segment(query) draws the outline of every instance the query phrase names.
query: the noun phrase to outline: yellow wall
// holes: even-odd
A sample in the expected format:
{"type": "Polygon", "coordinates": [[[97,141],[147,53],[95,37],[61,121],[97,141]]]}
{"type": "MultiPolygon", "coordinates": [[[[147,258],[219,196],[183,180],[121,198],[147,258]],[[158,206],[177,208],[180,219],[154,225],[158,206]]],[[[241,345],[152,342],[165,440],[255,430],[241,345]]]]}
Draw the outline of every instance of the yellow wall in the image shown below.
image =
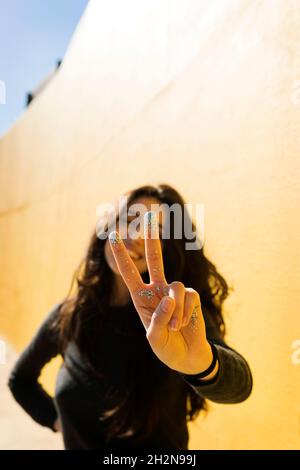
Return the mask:
{"type": "Polygon", "coordinates": [[[297,0],[252,1],[192,0],[111,2],[91,0],[75,34],[64,62],[54,79],[0,142],[0,167],[1,307],[0,330],[19,350],[25,345],[51,306],[67,293],[73,271],[84,252],[95,224],[96,205],[114,200],[120,193],[143,183],[167,182],[179,188],[189,203],[205,203],[205,246],[207,254],[216,264],[235,290],[226,304],[229,343],[245,355],[252,367],[255,382],[251,398],[239,405],[211,405],[211,415],[191,426],[190,449],[300,448],[299,416],[300,365],[291,363],[292,341],[300,338],[299,301],[300,266],[299,245],[300,236],[299,208],[300,94],[297,83],[300,78],[300,14],[297,0]]]}

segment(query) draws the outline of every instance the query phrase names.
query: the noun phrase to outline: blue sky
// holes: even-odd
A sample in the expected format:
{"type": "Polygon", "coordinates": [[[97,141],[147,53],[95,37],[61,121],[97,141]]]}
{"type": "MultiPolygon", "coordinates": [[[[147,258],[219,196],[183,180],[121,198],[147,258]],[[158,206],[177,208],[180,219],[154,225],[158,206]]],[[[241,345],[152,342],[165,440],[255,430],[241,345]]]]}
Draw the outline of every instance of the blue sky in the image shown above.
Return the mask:
{"type": "Polygon", "coordinates": [[[27,92],[35,88],[46,75],[53,70],[58,59],[63,58],[72,35],[89,0],[0,0],[0,137],[15,121],[25,108],[27,92]],[[3,93],[1,96],[1,82],[5,84],[6,94],[6,103],[3,105],[3,93]]]}

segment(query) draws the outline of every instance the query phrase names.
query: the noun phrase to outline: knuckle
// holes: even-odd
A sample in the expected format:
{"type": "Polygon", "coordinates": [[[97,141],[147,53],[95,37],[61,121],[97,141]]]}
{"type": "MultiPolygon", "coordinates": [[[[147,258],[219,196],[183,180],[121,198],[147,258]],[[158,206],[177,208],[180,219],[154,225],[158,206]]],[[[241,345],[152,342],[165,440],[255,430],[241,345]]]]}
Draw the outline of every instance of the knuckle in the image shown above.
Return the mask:
{"type": "Polygon", "coordinates": [[[195,289],[191,288],[186,288],[187,294],[193,301],[197,302],[199,301],[200,303],[200,297],[198,293],[195,289]]]}
{"type": "Polygon", "coordinates": [[[185,291],[185,287],[183,283],[179,281],[173,281],[170,285],[171,288],[177,291],[185,291]]]}

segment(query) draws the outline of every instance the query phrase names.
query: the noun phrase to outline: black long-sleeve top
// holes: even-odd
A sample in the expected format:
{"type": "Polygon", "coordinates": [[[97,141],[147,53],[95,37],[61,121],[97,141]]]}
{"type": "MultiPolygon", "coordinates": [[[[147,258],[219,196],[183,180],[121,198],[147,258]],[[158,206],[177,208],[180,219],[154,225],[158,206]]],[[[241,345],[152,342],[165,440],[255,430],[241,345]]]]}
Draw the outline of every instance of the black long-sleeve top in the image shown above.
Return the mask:
{"type": "Polygon", "coordinates": [[[132,371],[138,358],[143,357],[141,350],[146,351],[149,361],[155,361],[157,366],[164,369],[166,378],[162,392],[164,399],[161,411],[161,417],[154,433],[143,444],[136,445],[134,437],[121,440],[110,441],[109,449],[123,449],[143,450],[158,449],[183,450],[188,448],[188,432],[186,416],[186,387],[191,387],[202,397],[218,403],[236,403],[244,401],[250,394],[252,389],[252,376],[250,368],[244,357],[225,343],[222,339],[207,310],[202,308],[206,326],[207,339],[216,346],[219,360],[219,371],[212,380],[195,384],[194,376],[189,376],[170,369],[157,358],[147,341],[145,329],[132,303],[119,307],[111,307],[108,317],[114,320],[106,322],[105,332],[99,339],[99,370],[105,371],[105,380],[101,380],[90,367],[74,342],[70,341],[63,355],[63,362],[57,376],[55,394],[53,398],[44,390],[38,379],[42,369],[51,359],[59,354],[58,345],[58,333],[51,327],[59,312],[60,304],[55,305],[49,313],[29,344],[19,357],[10,375],[8,385],[15,399],[36,422],[55,431],[54,423],[58,416],[61,423],[65,449],[91,449],[106,450],[106,429],[104,422],[99,420],[99,414],[107,408],[109,400],[108,390],[117,390],[120,397],[129,385],[128,368],[132,371]]]}

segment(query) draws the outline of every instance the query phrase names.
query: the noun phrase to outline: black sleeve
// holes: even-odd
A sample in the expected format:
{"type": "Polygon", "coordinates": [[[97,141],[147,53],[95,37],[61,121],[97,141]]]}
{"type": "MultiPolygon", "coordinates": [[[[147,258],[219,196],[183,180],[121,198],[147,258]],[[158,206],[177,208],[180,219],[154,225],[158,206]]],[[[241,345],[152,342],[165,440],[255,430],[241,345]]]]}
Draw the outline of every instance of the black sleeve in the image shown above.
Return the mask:
{"type": "Polygon", "coordinates": [[[219,369],[216,376],[213,379],[205,381],[200,379],[195,379],[195,376],[178,372],[186,382],[190,384],[199,395],[214,402],[221,403],[238,403],[246,400],[251,393],[253,385],[253,377],[248,363],[243,356],[224,342],[207,309],[202,306],[202,310],[205,321],[207,338],[210,343],[214,344],[217,350],[219,363],[219,369]]]}
{"type": "Polygon", "coordinates": [[[55,407],[53,398],[46,392],[38,381],[42,368],[54,357],[58,355],[58,336],[51,327],[52,323],[57,316],[61,302],[53,307],[27,347],[22,352],[14,366],[10,374],[8,381],[8,385],[15,399],[32,418],[41,425],[48,427],[55,432],[53,425],[57,417],[57,412],[55,407]]]}

